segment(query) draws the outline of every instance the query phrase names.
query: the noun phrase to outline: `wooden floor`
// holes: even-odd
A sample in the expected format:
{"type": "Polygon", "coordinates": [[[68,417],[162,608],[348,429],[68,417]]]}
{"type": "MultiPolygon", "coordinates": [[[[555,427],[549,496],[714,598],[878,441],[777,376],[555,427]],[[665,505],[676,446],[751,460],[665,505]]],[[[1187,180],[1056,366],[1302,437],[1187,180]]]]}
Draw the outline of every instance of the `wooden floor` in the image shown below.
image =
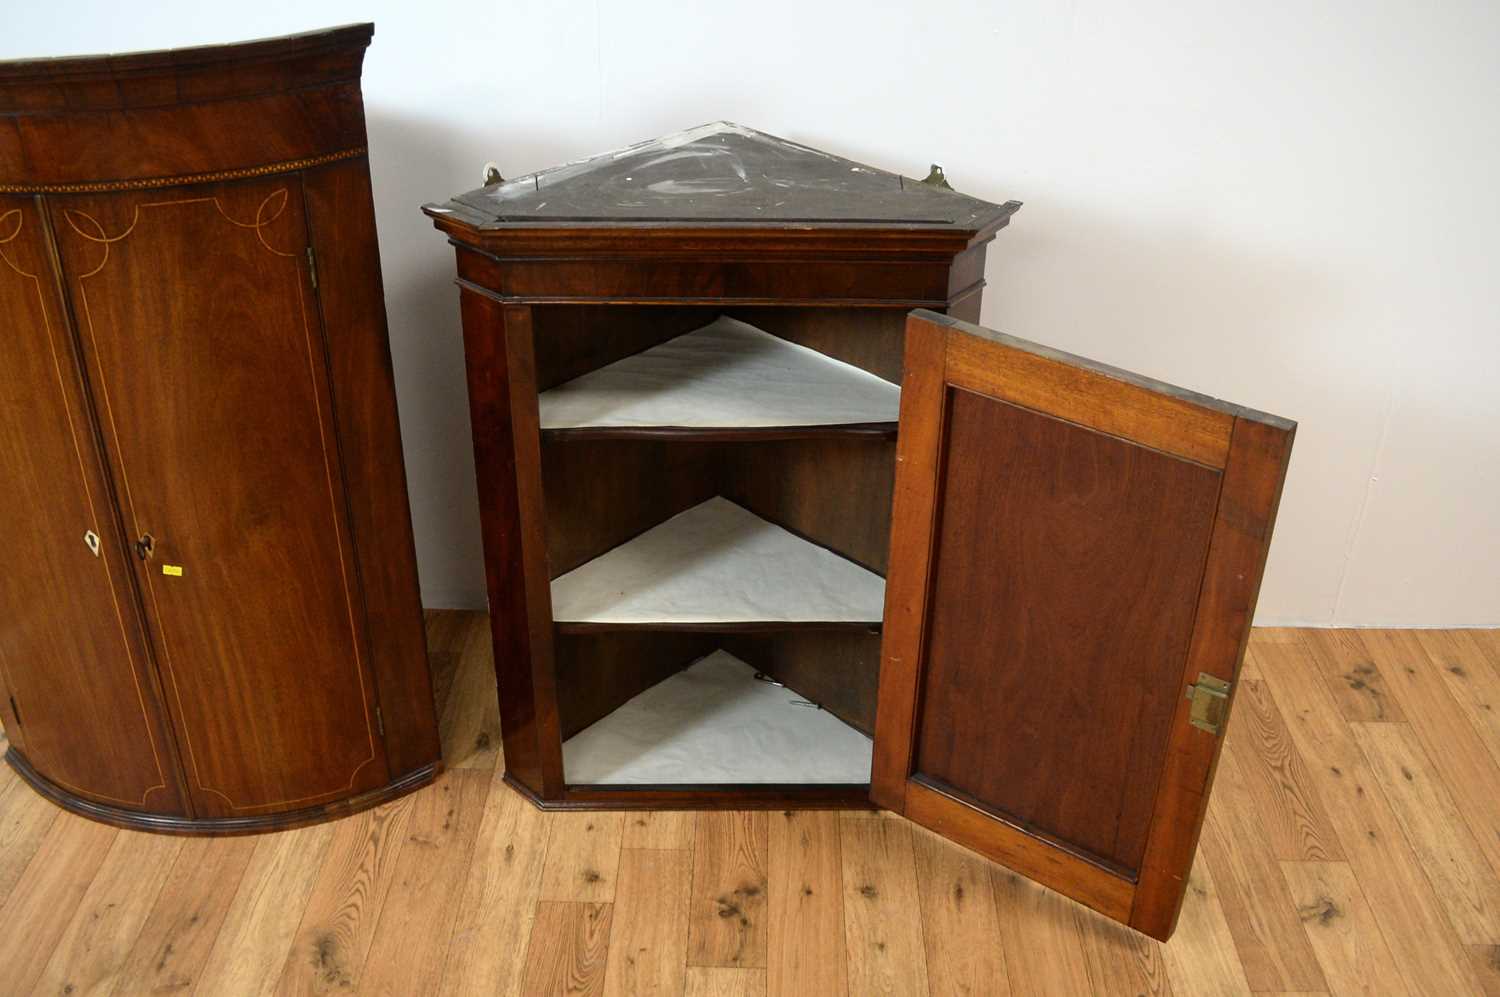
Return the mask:
{"type": "Polygon", "coordinates": [[[401,995],[593,993],[692,994],[1132,994],[1355,993],[1500,994],[1500,632],[1256,631],[1178,935],[1165,946],[1146,940],[895,817],[829,813],[540,813],[497,781],[498,742],[485,620],[476,614],[435,613],[429,622],[450,771],[435,786],[375,811],[331,825],[255,838],[199,840],[121,832],[61,813],[5,771],[0,781],[0,992],[8,994],[357,992],[401,995]]]}

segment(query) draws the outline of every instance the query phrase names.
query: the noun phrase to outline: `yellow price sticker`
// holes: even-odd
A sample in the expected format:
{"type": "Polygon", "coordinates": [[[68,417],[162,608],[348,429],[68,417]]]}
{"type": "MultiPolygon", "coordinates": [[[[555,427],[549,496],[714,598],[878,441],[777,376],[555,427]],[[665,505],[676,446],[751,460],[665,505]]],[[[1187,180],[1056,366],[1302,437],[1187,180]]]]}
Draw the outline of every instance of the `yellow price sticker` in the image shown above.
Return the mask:
{"type": "Polygon", "coordinates": [[[164,564],[162,566],[162,573],[167,576],[178,577],[183,577],[183,566],[164,564]]]}

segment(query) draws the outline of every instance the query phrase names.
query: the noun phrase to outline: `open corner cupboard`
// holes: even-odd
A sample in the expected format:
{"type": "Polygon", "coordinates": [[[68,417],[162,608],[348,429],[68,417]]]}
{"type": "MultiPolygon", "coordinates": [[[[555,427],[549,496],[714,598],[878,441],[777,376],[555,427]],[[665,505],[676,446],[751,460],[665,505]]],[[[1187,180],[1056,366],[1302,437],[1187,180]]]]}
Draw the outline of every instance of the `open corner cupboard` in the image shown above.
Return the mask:
{"type": "Polygon", "coordinates": [[[970,325],[978,316],[987,244],[1015,211],[722,122],[473,192],[426,209],[456,249],[508,781],[542,807],[880,806],[894,810],[1156,938],[1170,935],[1181,903],[1254,604],[1295,426],[1287,422],[970,325]]]}

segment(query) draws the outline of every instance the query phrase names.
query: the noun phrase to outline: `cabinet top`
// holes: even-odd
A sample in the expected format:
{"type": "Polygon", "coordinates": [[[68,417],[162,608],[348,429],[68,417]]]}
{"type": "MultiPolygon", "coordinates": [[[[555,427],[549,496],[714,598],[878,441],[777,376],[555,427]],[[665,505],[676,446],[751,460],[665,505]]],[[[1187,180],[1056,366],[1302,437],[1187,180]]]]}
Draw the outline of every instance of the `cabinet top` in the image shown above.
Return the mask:
{"type": "Polygon", "coordinates": [[[363,53],[373,37],[374,24],[361,23],[277,37],[234,43],[137,52],[0,61],[0,112],[13,113],[133,109],[232,98],[319,84],[338,79],[359,79],[363,53]]]}
{"type": "Polygon", "coordinates": [[[1019,202],[992,203],[846,159],[724,120],[460,194],[445,204],[424,206],[440,227],[452,232],[494,233],[517,228],[720,228],[784,230],[874,229],[988,238],[1020,207],[1019,202]]]}

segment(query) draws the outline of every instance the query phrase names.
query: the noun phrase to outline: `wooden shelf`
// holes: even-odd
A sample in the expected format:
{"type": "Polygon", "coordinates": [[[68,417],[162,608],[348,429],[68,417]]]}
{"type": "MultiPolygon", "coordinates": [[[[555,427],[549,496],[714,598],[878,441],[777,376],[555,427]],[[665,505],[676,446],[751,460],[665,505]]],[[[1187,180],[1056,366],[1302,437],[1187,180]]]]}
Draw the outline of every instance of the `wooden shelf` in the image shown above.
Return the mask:
{"type": "Polygon", "coordinates": [[[549,439],[584,437],[667,437],[701,439],[768,439],[845,434],[894,437],[899,409],[900,387],[862,369],[762,331],[738,319],[722,316],[707,325],[550,389],[539,396],[540,428],[549,439]]]}
{"type": "Polygon", "coordinates": [[[571,784],[621,785],[784,784],[868,784],[873,752],[872,740],[825,711],[808,705],[795,691],[756,679],[753,668],[720,649],[638,695],[564,743],[564,778],[571,784]]]}
{"type": "Polygon", "coordinates": [[[781,629],[797,627],[878,627],[883,615],[884,578],[837,554],[803,539],[719,496],[681,513],[552,581],[553,620],[563,629],[644,628],[663,629],[781,629]]]}

